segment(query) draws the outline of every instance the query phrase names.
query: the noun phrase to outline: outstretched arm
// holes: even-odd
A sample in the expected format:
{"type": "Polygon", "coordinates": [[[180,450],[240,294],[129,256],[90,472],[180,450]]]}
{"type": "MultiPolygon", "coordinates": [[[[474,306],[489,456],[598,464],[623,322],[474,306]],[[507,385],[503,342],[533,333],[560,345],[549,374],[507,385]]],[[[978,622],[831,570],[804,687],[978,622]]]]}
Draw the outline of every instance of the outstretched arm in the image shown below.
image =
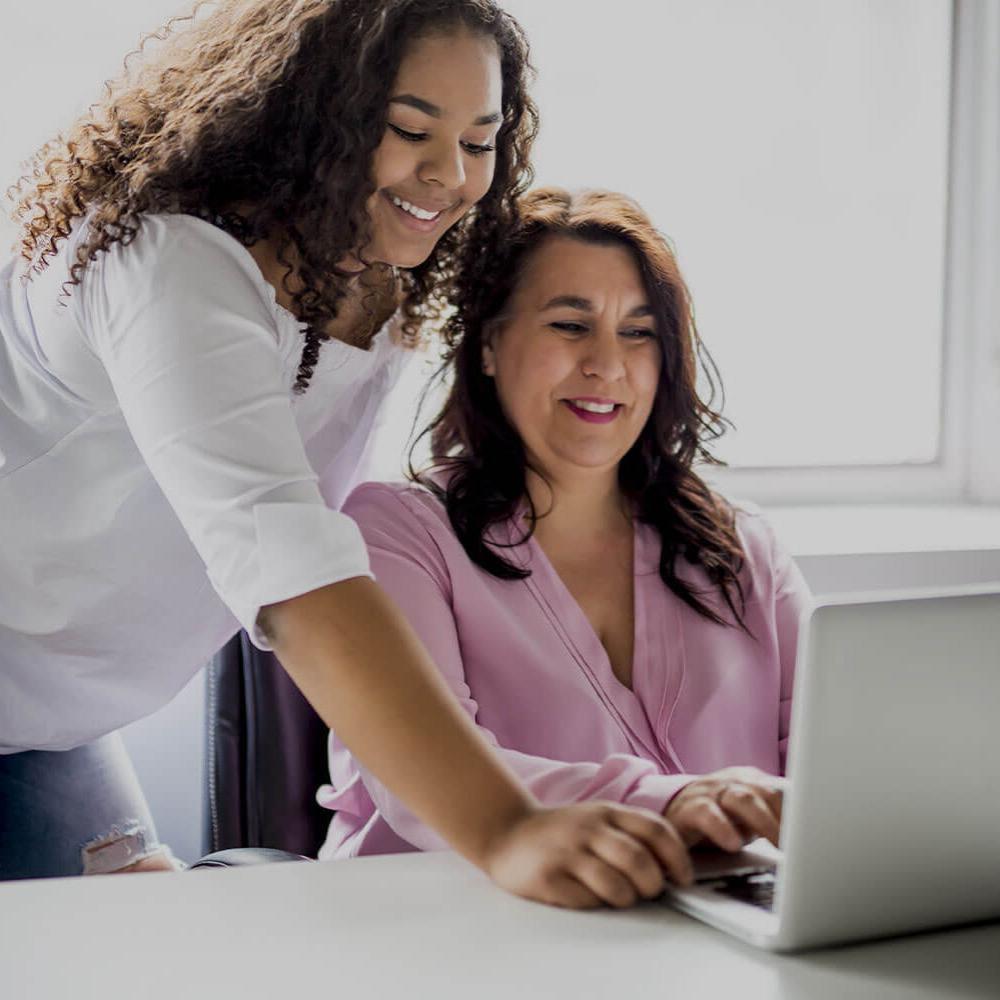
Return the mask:
{"type": "Polygon", "coordinates": [[[352,579],[264,608],[259,620],[280,660],[315,708],[368,770],[425,822],[437,829],[453,846],[509,890],[528,897],[564,906],[629,905],[641,896],[652,897],[662,890],[664,868],[680,883],[690,878],[689,857],[672,827],[655,814],[597,802],[559,810],[542,809],[486,744],[448,690],[411,628],[377,585],[368,579],[352,579]]]}

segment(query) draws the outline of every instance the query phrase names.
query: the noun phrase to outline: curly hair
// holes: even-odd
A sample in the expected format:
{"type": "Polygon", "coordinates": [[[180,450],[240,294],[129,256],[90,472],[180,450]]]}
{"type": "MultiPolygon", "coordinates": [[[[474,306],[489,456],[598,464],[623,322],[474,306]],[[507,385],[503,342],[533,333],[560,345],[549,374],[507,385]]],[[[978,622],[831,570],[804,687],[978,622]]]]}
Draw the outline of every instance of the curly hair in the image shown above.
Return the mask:
{"type": "Polygon", "coordinates": [[[502,242],[512,223],[514,202],[530,182],[530,149],[538,128],[537,109],[526,91],[532,72],[527,41],[519,25],[492,0],[221,0],[201,4],[146,38],[125,61],[124,72],[68,131],[42,146],[12,189],[20,252],[32,271],[44,270],[77,221],[86,215],[90,228],[78,245],[66,288],[79,283],[84,269],[102,252],[136,237],[143,213],[188,213],[215,223],[248,246],[267,236],[273,238],[296,315],[307,326],[295,389],[304,392],[317,362],[325,325],[336,316],[349,279],[337,266],[347,253],[366,246],[371,232],[365,205],[375,189],[370,165],[385,131],[388,97],[408,45],[426,34],[463,28],[495,39],[501,60],[503,120],[497,136],[494,181],[484,198],[440,240],[428,259],[401,275],[405,339],[417,342],[420,320],[440,316],[447,307],[449,284],[462,258],[476,260],[502,242]],[[298,288],[288,288],[289,261],[294,260],[298,288]],[[145,56],[134,73],[129,65],[136,54],[145,56]],[[154,53],[143,51],[151,39],[160,43],[154,53]]]}
{"type": "Polygon", "coordinates": [[[498,544],[486,538],[491,526],[510,519],[523,501],[530,512],[519,545],[529,539],[539,516],[526,488],[527,459],[522,441],[502,410],[493,378],[484,373],[482,363],[483,340],[502,325],[513,293],[539,247],[554,236],[625,247],[635,260],[655,319],[662,360],[654,406],[639,437],[618,465],[618,485],[640,521],[656,527],[661,539],[659,573],[666,586],[696,612],[718,624],[736,624],[744,630],[745,596],[740,576],[745,556],[735,528],[735,510],[693,471],[695,460],[721,466],[707,446],[722,435],[728,422],[711,406],[722,385],[717,370],[698,336],[690,297],[669,244],[635,202],[623,195],[604,191],[569,192],[553,187],[534,189],[519,202],[520,228],[480,274],[458,276],[455,312],[444,329],[447,348],[443,369],[454,376],[445,404],[423,434],[431,434],[431,464],[420,473],[410,465],[410,476],[441,498],[457,536],[473,563],[501,579],[521,579],[531,573],[505,559],[498,544]],[[731,621],[704,599],[707,593],[678,574],[678,556],[702,568],[731,614],[731,621]],[[702,400],[696,385],[699,365],[707,378],[708,400],[702,400]]]}

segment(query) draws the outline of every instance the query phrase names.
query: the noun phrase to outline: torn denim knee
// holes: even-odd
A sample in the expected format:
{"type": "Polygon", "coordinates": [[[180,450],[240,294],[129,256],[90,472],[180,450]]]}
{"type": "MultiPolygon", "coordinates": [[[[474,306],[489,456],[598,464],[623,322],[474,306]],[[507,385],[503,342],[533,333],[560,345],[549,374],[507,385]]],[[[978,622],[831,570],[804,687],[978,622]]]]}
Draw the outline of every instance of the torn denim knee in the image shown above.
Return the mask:
{"type": "Polygon", "coordinates": [[[172,858],[169,849],[160,844],[157,837],[136,820],[129,820],[119,824],[115,824],[108,833],[93,839],[82,847],[81,854],[84,875],[106,874],[119,871],[161,852],[172,858]]]}

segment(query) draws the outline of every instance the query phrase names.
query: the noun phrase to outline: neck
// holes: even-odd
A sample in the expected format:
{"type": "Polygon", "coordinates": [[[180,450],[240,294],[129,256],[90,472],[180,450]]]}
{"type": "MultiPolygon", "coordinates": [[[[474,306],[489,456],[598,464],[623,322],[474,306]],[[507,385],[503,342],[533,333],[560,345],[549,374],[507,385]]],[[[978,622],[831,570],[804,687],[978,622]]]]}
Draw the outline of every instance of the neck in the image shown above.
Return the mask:
{"type": "MultiPolygon", "coordinates": [[[[323,334],[356,346],[367,348],[372,338],[396,310],[401,297],[400,284],[394,272],[387,265],[374,265],[346,279],[346,294],[338,303],[336,316],[323,325],[323,334]]],[[[280,262],[273,243],[269,240],[261,240],[248,248],[266,280],[274,288],[278,303],[293,314],[298,313],[294,295],[304,287],[294,268],[280,262]]]]}
{"type": "Polygon", "coordinates": [[[617,482],[617,470],[583,470],[555,476],[546,471],[545,479],[529,468],[526,474],[527,491],[540,518],[536,524],[536,533],[540,541],[565,535],[596,538],[631,529],[631,519],[617,482]]]}
{"type": "MultiPolygon", "coordinates": [[[[300,286],[296,272],[294,243],[285,248],[284,255],[290,261],[290,265],[280,264],[276,249],[282,233],[271,231],[267,238],[260,240],[248,247],[268,281],[280,289],[286,280],[295,289],[300,286]]],[[[349,280],[352,287],[370,268],[354,253],[348,253],[338,264],[338,268],[346,275],[350,276],[349,280]]],[[[246,217],[256,208],[252,202],[238,201],[225,205],[223,211],[246,217]]]]}

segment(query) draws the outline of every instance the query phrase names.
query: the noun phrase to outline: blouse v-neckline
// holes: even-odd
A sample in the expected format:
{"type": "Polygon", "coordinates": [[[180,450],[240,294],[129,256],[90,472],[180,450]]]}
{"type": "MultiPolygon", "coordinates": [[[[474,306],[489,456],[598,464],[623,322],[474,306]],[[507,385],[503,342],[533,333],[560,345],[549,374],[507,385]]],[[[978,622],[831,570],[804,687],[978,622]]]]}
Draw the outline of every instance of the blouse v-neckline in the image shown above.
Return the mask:
{"type": "MultiPolygon", "coordinates": [[[[615,674],[608,654],[596,630],[537,540],[532,536],[526,543],[527,568],[532,571],[525,583],[609,710],[623,728],[627,737],[654,759],[667,759],[678,770],[680,765],[666,740],[657,738],[654,728],[672,688],[676,695],[676,684],[666,684],[661,697],[656,697],[657,678],[652,677],[648,638],[649,628],[647,604],[641,577],[657,571],[657,561],[650,559],[648,531],[652,530],[643,525],[633,524],[633,639],[631,687],[624,685],[615,674]]],[[[682,666],[669,651],[661,651],[665,654],[661,669],[675,673],[682,666]]],[[[680,623],[673,608],[671,630],[680,638],[680,623]]]]}
{"type": "MultiPolygon", "coordinates": [[[[634,527],[630,527],[629,535],[630,555],[629,572],[632,594],[630,611],[631,631],[631,652],[630,661],[627,665],[630,683],[625,683],[615,671],[608,648],[602,640],[600,630],[590,618],[586,610],[557,566],[556,562],[535,533],[531,537],[531,560],[544,564],[544,572],[551,585],[559,594],[560,599],[577,612],[582,635],[586,635],[586,641],[581,643],[589,653],[595,642],[601,652],[595,659],[605,660],[608,671],[607,683],[610,687],[619,686],[630,693],[635,694],[636,677],[635,672],[639,636],[642,631],[640,620],[642,603],[637,592],[636,573],[638,540],[634,527]]],[[[594,661],[595,657],[588,655],[588,660],[594,661]]]]}

